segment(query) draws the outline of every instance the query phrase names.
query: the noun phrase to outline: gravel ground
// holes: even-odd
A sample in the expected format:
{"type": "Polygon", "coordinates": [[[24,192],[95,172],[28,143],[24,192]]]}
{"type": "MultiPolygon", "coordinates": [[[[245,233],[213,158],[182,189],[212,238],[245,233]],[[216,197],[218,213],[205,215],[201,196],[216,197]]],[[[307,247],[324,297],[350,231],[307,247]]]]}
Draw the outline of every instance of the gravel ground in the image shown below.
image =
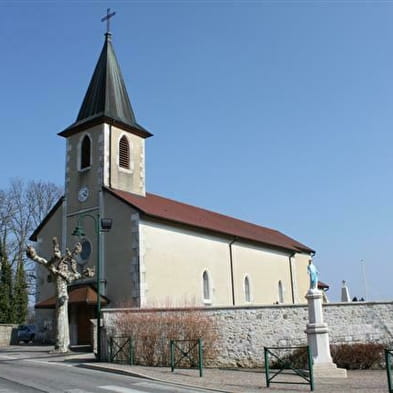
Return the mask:
{"type": "MultiPolygon", "coordinates": [[[[183,369],[175,370],[173,374],[169,368],[134,366],[121,365],[110,363],[89,363],[89,366],[138,375],[169,382],[214,389],[225,392],[242,393],[273,392],[271,393],[305,392],[310,391],[310,387],[306,385],[271,384],[270,388],[266,388],[265,376],[262,370],[236,370],[204,369],[204,375],[200,379],[198,370],[189,370],[183,369]]],[[[348,378],[334,378],[316,379],[314,392],[321,393],[388,393],[386,370],[368,370],[366,371],[348,371],[348,378]]],[[[287,381],[290,379],[297,382],[303,382],[300,377],[285,376],[277,377],[277,381],[287,381]]]]}

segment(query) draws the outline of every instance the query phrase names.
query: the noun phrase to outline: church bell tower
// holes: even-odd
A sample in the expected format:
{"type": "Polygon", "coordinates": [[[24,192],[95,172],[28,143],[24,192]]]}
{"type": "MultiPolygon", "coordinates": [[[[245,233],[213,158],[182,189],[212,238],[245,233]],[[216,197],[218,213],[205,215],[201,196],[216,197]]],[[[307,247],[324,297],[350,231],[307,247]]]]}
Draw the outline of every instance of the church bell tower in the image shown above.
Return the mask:
{"type": "Polygon", "coordinates": [[[124,191],[145,197],[145,139],[153,135],[136,122],[136,121],[117,59],[112,44],[112,34],[108,31],[105,35],[105,42],[77,117],[74,123],[58,134],[67,139],[65,190],[67,213],[96,208],[100,206],[99,196],[103,187],[124,191]]]}

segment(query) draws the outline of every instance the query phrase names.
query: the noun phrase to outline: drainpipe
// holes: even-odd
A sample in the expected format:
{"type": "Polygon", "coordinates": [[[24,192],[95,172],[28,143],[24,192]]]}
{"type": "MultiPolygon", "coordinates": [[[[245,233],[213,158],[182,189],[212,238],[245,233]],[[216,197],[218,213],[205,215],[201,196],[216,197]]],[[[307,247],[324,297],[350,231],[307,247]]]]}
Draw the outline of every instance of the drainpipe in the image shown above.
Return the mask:
{"type": "Polygon", "coordinates": [[[109,176],[109,187],[112,189],[112,150],[112,126],[110,123],[109,128],[109,160],[108,164],[109,176]]]}
{"type": "Polygon", "coordinates": [[[290,277],[291,287],[292,303],[295,304],[294,284],[293,279],[292,261],[292,257],[294,257],[296,253],[297,252],[293,252],[290,256],[289,254],[289,261],[290,277]]]}
{"type": "Polygon", "coordinates": [[[237,238],[234,238],[229,244],[230,262],[230,268],[231,280],[232,298],[232,305],[235,306],[235,299],[234,280],[233,261],[233,257],[232,246],[237,240],[237,238]]]}

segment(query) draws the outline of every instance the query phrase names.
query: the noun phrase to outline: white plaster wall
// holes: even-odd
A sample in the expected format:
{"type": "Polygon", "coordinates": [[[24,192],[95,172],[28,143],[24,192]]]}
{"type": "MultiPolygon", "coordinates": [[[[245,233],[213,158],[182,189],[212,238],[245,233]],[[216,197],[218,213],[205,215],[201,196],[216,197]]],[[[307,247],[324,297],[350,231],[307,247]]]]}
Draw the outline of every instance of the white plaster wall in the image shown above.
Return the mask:
{"type": "MultiPolygon", "coordinates": [[[[203,300],[202,275],[205,270],[208,272],[212,289],[211,305],[218,306],[226,306],[233,305],[231,276],[230,244],[234,239],[199,233],[193,230],[145,219],[141,222],[140,237],[141,296],[145,298],[145,305],[182,305],[188,302],[199,305],[206,304],[203,300]]],[[[292,303],[292,292],[289,262],[289,253],[256,246],[245,242],[237,241],[232,244],[232,256],[235,305],[252,304],[273,304],[278,302],[279,298],[278,284],[281,280],[284,291],[284,303],[292,303]],[[249,277],[251,288],[251,303],[246,302],[244,282],[246,276],[249,277]]],[[[300,298],[304,304],[303,288],[308,279],[306,269],[301,262],[297,274],[292,278],[301,284],[296,286],[300,291],[295,298],[300,298]]],[[[301,256],[298,261],[303,261],[301,256]]]]}
{"type": "Polygon", "coordinates": [[[133,193],[139,195],[145,195],[145,142],[143,138],[115,127],[111,125],[111,141],[110,156],[111,160],[110,165],[110,182],[109,186],[117,189],[133,193]],[[130,169],[120,168],[118,164],[119,160],[119,141],[122,136],[126,137],[129,143],[131,160],[130,161],[130,169]]]}
{"type": "Polygon", "coordinates": [[[134,229],[133,219],[137,212],[128,205],[106,191],[103,195],[105,213],[106,217],[111,217],[113,221],[111,231],[102,234],[102,240],[104,252],[104,263],[105,265],[103,278],[106,282],[105,294],[110,300],[110,307],[116,307],[128,305],[138,306],[139,302],[139,282],[134,278],[138,273],[139,266],[138,245],[139,234],[134,229]]]}
{"type": "Polygon", "coordinates": [[[305,296],[309,288],[310,284],[309,277],[307,271],[308,262],[311,258],[310,255],[297,253],[292,259],[292,265],[293,269],[292,270],[295,283],[296,283],[295,288],[295,303],[299,303],[302,304],[307,303],[305,296]]]}
{"type": "Polygon", "coordinates": [[[278,284],[281,280],[283,287],[284,303],[292,303],[291,290],[291,285],[288,253],[284,253],[279,251],[274,251],[239,242],[235,242],[232,247],[233,251],[234,281],[235,287],[235,297],[236,305],[242,305],[247,304],[245,300],[244,283],[244,279],[246,275],[250,278],[251,288],[252,303],[257,304],[273,304],[279,302],[278,284]]]}
{"type": "Polygon", "coordinates": [[[160,305],[177,306],[189,304],[204,304],[203,297],[202,274],[207,269],[210,280],[212,305],[227,305],[231,303],[230,266],[228,242],[216,237],[197,233],[180,227],[176,227],[144,220],[140,223],[143,242],[141,246],[141,262],[145,271],[144,278],[145,282],[141,283],[145,292],[145,305],[160,305]]]}
{"type": "Polygon", "coordinates": [[[90,209],[98,206],[99,200],[99,192],[103,183],[103,168],[104,146],[104,130],[107,125],[101,124],[71,136],[67,138],[66,179],[67,214],[72,214],[81,210],[90,209]],[[87,169],[79,170],[80,158],[80,145],[85,135],[89,135],[91,142],[91,166],[87,169]],[[78,201],[78,191],[85,186],[89,188],[89,195],[86,201],[82,202],[78,201]]]}

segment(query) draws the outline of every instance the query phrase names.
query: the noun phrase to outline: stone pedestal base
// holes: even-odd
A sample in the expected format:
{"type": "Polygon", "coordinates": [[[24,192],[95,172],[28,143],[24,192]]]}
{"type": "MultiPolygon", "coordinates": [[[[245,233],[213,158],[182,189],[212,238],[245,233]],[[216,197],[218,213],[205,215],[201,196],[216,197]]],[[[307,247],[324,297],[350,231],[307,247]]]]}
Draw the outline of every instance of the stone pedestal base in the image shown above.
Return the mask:
{"type": "Polygon", "coordinates": [[[333,362],[328,362],[330,363],[317,363],[313,365],[313,372],[314,378],[318,379],[321,378],[346,378],[347,376],[347,371],[346,369],[338,368],[337,367],[333,362]]]}
{"type": "Polygon", "coordinates": [[[307,293],[306,297],[308,301],[309,317],[309,322],[307,325],[306,332],[313,362],[314,378],[346,378],[347,374],[345,369],[337,368],[336,364],[333,363],[330,352],[329,338],[328,331],[329,333],[328,325],[323,321],[322,300],[322,293],[316,289],[310,289],[307,293]]]}

